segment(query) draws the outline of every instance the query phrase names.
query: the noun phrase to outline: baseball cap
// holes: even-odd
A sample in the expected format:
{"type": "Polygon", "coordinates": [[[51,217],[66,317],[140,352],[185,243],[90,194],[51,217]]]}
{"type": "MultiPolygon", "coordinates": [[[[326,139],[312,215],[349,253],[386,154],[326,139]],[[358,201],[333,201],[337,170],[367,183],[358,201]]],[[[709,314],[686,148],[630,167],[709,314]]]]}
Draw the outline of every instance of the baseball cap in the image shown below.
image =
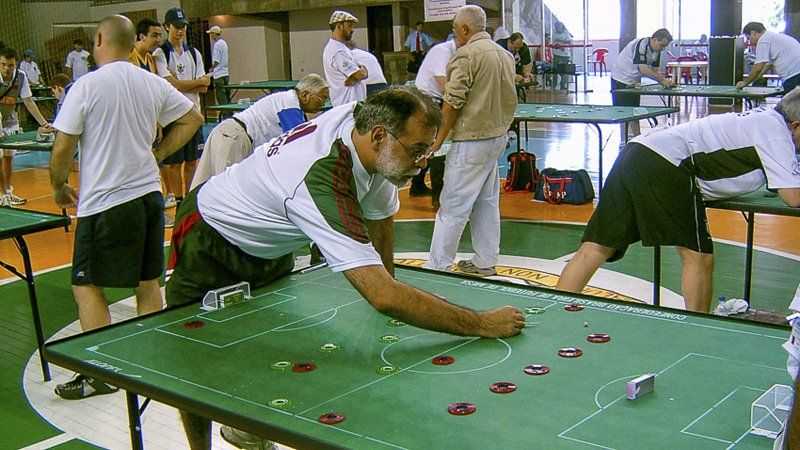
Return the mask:
{"type": "Polygon", "coordinates": [[[357,23],[359,22],[357,18],[352,14],[346,11],[338,10],[333,12],[329,20],[329,24],[335,24],[335,23],[351,21],[357,23]]]}
{"type": "Polygon", "coordinates": [[[182,27],[188,24],[185,12],[180,8],[176,7],[167,11],[165,17],[165,23],[182,27]]]}
{"type": "Polygon", "coordinates": [[[221,34],[221,28],[218,26],[214,26],[205,32],[208,34],[221,34]]]}
{"type": "Polygon", "coordinates": [[[29,57],[33,58],[35,57],[35,53],[30,49],[26,49],[23,53],[23,55],[29,57]]]}

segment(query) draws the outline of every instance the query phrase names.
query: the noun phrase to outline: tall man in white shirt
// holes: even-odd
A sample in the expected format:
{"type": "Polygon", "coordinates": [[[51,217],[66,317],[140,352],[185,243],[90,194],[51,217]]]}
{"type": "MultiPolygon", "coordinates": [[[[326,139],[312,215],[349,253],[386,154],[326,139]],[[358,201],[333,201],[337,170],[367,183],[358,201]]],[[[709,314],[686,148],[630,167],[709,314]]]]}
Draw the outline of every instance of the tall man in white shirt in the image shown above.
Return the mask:
{"type": "MultiPolygon", "coordinates": [[[[165,26],[169,38],[153,52],[158,73],[200,109],[200,94],[205,93],[211,82],[211,76],[205,74],[202,57],[198,50],[187,45],[185,41],[188,21],[184,11],[176,6],[165,13],[165,26]]],[[[188,193],[195,170],[202,151],[203,139],[201,131],[197,130],[195,136],[180,149],[164,160],[164,178],[167,194],[167,204],[178,203],[183,199],[184,192],[188,193]]],[[[168,131],[165,126],[164,133],[168,131]]]]}
{"type": "Polygon", "coordinates": [[[20,64],[19,67],[26,75],[31,86],[38,86],[40,83],[40,77],[41,73],[37,63],[35,61],[35,53],[30,49],[26,49],[23,54],[23,60],[20,64]]]}
{"type": "Polygon", "coordinates": [[[66,68],[67,75],[71,76],[72,80],[75,81],[85,74],[89,72],[89,59],[90,55],[88,51],[84,50],[82,40],[76,38],[73,42],[73,51],[68,54],[65,66],[66,68]]]}
{"type": "Polygon", "coordinates": [[[755,63],[748,76],[736,84],[736,88],[743,88],[759,78],[771,68],[783,79],[783,88],[786,93],[790,92],[800,84],[800,44],[794,37],[779,33],[767,31],[762,23],[756,22],[751,22],[745,25],[742,33],[749,39],[750,43],[756,45],[755,55],[756,55],[755,63]]]}
{"type": "Polygon", "coordinates": [[[229,84],[228,55],[228,45],[226,41],[221,38],[221,28],[218,26],[214,26],[207,31],[210,37],[212,45],[212,64],[210,69],[213,80],[213,87],[215,94],[217,104],[221,105],[230,103],[229,93],[228,90],[222,88],[222,86],[229,84]]]}
{"type": "Polygon", "coordinates": [[[366,84],[364,80],[368,77],[368,70],[356,61],[346,43],[352,39],[354,24],[359,22],[355,16],[346,11],[334,11],[330,17],[329,24],[332,34],[324,49],[322,58],[325,76],[329,84],[331,102],[334,107],[357,100],[362,100],[366,98],[366,84]]]}
{"type": "Polygon", "coordinates": [[[708,228],[704,200],[715,200],[739,196],[759,189],[766,183],[768,188],[775,189],[783,201],[791,207],[800,207],[800,165],[794,153],[800,148],[800,89],[795,89],[784,97],[774,109],[709,116],[633,139],[617,159],[607,179],[598,205],[583,235],[583,244],[561,273],[556,289],[580,293],[601,264],[621,259],[630,245],[641,240],[644,246],[675,246],[681,258],[682,266],[681,288],[687,309],[707,313],[711,302],[713,274],[713,244],[708,228]]]}
{"type": "MultiPolygon", "coordinates": [[[[157,280],[163,273],[163,235],[164,231],[163,204],[157,162],[189,140],[201,124],[203,118],[190,102],[164,80],[131,64],[129,58],[135,37],[133,24],[126,17],[117,15],[103,19],[94,36],[94,55],[100,69],[74,82],[54,125],[58,133],[51,156],[50,175],[56,204],[61,208],[78,206],[72,273],[72,286],[83,332],[110,324],[110,316],[104,288],[133,288],[137,301],[137,314],[142,315],[161,310],[164,305],[157,280]],[[67,183],[76,145],[80,148],[80,195],[67,183]],[[151,145],[155,138],[157,123],[172,124],[154,155],[151,145]]],[[[116,390],[95,380],[78,375],[72,381],[57,386],[56,393],[64,399],[79,399],[116,390]]]]}

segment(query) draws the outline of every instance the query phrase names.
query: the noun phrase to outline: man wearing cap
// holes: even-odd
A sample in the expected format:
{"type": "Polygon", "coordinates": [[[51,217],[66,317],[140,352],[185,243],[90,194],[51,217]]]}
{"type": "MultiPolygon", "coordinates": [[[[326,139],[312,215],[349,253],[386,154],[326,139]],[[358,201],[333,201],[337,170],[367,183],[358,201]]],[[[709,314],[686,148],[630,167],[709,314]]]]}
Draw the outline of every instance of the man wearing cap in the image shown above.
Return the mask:
{"type": "Polygon", "coordinates": [[[212,64],[210,69],[213,80],[213,86],[217,103],[221,105],[230,103],[230,99],[227,90],[221,88],[229,83],[228,58],[228,46],[225,40],[221,39],[221,28],[218,26],[214,26],[206,32],[210,37],[212,45],[212,64]]]}
{"type": "Polygon", "coordinates": [[[334,107],[358,100],[366,99],[366,85],[364,81],[368,75],[367,69],[356,61],[349,47],[345,44],[352,39],[354,24],[359,22],[355,16],[346,11],[337,10],[330,16],[329,25],[332,35],[323,51],[323,64],[325,76],[329,84],[331,102],[334,107]]]}
{"type": "MultiPolygon", "coordinates": [[[[164,44],[154,51],[154,55],[158,75],[164,78],[186,97],[193,102],[198,110],[200,109],[200,94],[206,92],[211,82],[211,77],[205,73],[201,52],[185,43],[188,20],[184,11],[178,7],[167,10],[164,21],[168,36],[164,44]]],[[[202,149],[203,139],[202,132],[198,129],[196,135],[182,148],[165,159],[164,179],[167,193],[165,203],[166,207],[171,207],[182,200],[184,191],[188,192],[202,149]]],[[[166,135],[169,127],[165,127],[164,131],[166,135]]]]}
{"type": "Polygon", "coordinates": [[[40,83],[40,71],[38,65],[34,60],[35,56],[34,52],[30,48],[24,51],[23,57],[23,61],[20,63],[19,68],[21,70],[25,73],[29,82],[31,86],[38,86],[40,83]]]}

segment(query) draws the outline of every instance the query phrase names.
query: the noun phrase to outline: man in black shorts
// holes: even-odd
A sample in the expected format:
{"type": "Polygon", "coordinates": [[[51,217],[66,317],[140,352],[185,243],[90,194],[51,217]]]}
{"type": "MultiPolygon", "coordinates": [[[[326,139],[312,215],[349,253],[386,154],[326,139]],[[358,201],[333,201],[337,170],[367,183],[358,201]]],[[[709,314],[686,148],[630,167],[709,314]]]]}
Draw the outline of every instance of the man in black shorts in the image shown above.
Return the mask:
{"type": "Polygon", "coordinates": [[[774,110],[760,110],[739,114],[714,115],[636,138],[627,145],[612,168],[595,211],[587,226],[581,247],[565,268],[556,286],[560,290],[580,292],[600,266],[607,261],[616,261],[624,255],[629,245],[641,240],[644,246],[676,246],[682,262],[682,292],[688,310],[708,312],[712,295],[713,247],[707,224],[704,201],[734,197],[757,190],[766,183],[768,188],[775,190],[786,204],[792,207],[800,207],[800,165],[794,153],[800,148],[800,89],[796,89],[784,97],[774,110]]]}
{"type": "MultiPolygon", "coordinates": [[[[133,24],[124,16],[110,16],[100,23],[94,37],[94,53],[99,69],[82,77],[73,84],[54,125],[58,132],[52,153],[50,170],[55,202],[62,208],[77,206],[77,222],[73,257],[72,288],[78,308],[81,327],[86,331],[110,324],[110,314],[103,288],[133,288],[137,301],[137,313],[141,315],[161,310],[164,302],[157,282],[163,271],[163,250],[164,228],[163,203],[156,159],[162,159],[188,141],[200,126],[203,118],[193,104],[165,80],[133,65],[128,60],[135,37],[133,24]],[[67,182],[76,145],[80,146],[80,202],[76,192],[67,182]],[[157,123],[173,125],[164,137],[154,157],[150,147],[155,138],[157,123]]],[[[78,375],[71,381],[57,386],[56,393],[64,399],[79,399],[116,390],[93,379],[78,375]]]]}

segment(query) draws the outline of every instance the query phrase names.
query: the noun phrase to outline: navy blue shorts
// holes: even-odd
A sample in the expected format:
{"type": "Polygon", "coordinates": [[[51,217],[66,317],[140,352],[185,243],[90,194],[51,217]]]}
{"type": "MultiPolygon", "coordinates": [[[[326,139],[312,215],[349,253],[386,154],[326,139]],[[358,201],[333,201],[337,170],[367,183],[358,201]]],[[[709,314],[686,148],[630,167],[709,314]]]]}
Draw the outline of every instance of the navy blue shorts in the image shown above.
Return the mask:
{"type": "MultiPolygon", "coordinates": [[[[168,165],[176,165],[188,161],[190,162],[198,160],[201,156],[204,142],[202,133],[199,128],[195,135],[181,148],[174,153],[163,160],[163,164],[168,165]]],[[[163,128],[164,135],[166,136],[173,124],[163,128]]]]}

